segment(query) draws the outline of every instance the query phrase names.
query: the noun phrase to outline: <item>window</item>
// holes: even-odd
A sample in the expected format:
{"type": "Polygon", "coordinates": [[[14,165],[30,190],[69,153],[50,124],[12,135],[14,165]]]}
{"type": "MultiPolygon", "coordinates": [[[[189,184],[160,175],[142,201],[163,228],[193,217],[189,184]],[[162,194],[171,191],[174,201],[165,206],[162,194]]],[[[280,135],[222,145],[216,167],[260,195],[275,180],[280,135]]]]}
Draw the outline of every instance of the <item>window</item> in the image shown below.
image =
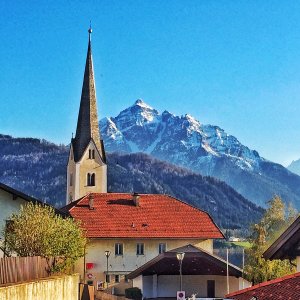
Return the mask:
{"type": "Polygon", "coordinates": [[[89,149],[89,159],[94,159],[95,157],[95,150],[93,150],[89,149]]]}
{"type": "Polygon", "coordinates": [[[129,280],[126,276],[125,279],[125,283],[129,283],[130,282],[130,278],[129,280]]]}
{"type": "Polygon", "coordinates": [[[108,274],[106,274],[106,282],[109,283],[110,283],[110,275],[108,274]]]}
{"type": "Polygon", "coordinates": [[[115,246],[115,255],[123,255],[123,244],[119,243],[116,243],[115,246]]]}
{"type": "Polygon", "coordinates": [[[137,255],[144,255],[144,244],[142,243],[137,243],[136,252],[137,255]]]}
{"type": "Polygon", "coordinates": [[[88,173],[87,176],[87,186],[95,186],[95,173],[91,173],[93,174],[88,173]]]}
{"type": "Polygon", "coordinates": [[[119,283],[120,281],[120,275],[116,274],[118,275],[115,275],[115,283],[119,283]]]}
{"type": "Polygon", "coordinates": [[[91,184],[89,185],[94,186],[95,186],[95,174],[94,172],[91,176],[91,184]]]}
{"type": "Polygon", "coordinates": [[[159,243],[159,254],[164,253],[166,250],[166,243],[159,243]]]}
{"type": "Polygon", "coordinates": [[[69,185],[72,186],[73,184],[73,175],[71,172],[70,176],[70,180],[69,185]]]}

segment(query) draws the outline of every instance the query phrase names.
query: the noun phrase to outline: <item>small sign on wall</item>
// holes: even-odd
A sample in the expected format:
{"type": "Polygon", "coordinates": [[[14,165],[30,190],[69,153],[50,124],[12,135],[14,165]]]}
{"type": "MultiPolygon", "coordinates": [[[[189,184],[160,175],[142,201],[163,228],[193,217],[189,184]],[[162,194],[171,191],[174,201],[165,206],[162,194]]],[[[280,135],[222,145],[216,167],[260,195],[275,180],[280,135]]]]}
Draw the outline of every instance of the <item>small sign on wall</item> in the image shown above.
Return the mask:
{"type": "Polygon", "coordinates": [[[97,290],[103,290],[104,288],[104,282],[102,281],[97,281],[97,290]]]}
{"type": "Polygon", "coordinates": [[[94,264],[92,263],[86,263],[86,269],[88,270],[93,268],[94,266],[94,264]]]}
{"type": "Polygon", "coordinates": [[[185,291],[177,291],[177,300],[185,300],[185,291]]]}

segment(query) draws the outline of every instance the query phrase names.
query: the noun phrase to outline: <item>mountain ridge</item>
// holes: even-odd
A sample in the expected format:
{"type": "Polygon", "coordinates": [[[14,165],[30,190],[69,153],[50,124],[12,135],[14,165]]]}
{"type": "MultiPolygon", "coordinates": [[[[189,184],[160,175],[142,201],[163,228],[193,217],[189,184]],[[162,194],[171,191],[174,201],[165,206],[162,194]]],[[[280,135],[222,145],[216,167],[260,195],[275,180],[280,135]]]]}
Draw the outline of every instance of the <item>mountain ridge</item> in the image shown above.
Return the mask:
{"type": "Polygon", "coordinates": [[[210,125],[204,125],[189,114],[177,116],[167,111],[160,113],[142,100],[138,99],[133,105],[123,110],[115,117],[104,118],[100,122],[101,134],[104,140],[106,149],[111,152],[132,153],[143,152],[165,161],[187,168],[202,175],[215,177],[226,182],[244,196],[259,205],[264,206],[269,199],[275,194],[279,195],[287,202],[292,202],[296,207],[300,208],[300,177],[290,172],[285,168],[260,156],[256,150],[252,150],[240,143],[236,137],[228,134],[218,126],[210,125]]]}
{"type": "MultiPolygon", "coordinates": [[[[129,154],[108,153],[108,192],[128,192],[161,193],[168,194],[192,205],[209,212],[219,226],[227,228],[239,228],[246,230],[250,223],[256,222],[262,215],[263,209],[250,202],[235,191],[225,183],[213,178],[201,176],[187,169],[172,165],[141,153],[129,154]]],[[[66,165],[68,157],[69,148],[63,145],[59,146],[46,141],[32,138],[13,138],[7,135],[0,135],[0,181],[27,194],[59,207],[65,205],[66,185],[66,165]]]]}

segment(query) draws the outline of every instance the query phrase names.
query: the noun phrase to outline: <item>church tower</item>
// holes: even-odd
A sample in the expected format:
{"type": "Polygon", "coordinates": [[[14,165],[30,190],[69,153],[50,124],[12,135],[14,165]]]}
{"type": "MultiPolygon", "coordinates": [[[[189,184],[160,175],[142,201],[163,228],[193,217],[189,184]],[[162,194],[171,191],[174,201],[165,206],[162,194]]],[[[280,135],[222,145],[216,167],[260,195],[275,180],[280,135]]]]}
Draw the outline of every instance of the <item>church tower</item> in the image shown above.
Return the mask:
{"type": "Polygon", "coordinates": [[[74,138],[72,137],[67,168],[67,191],[66,200],[67,204],[82,197],[91,192],[107,193],[107,168],[106,159],[103,141],[100,136],[98,121],[95,83],[92,56],[91,43],[91,37],[92,29],[88,29],[89,35],[88,46],[84,76],[77,125],[76,134],[74,138]]]}

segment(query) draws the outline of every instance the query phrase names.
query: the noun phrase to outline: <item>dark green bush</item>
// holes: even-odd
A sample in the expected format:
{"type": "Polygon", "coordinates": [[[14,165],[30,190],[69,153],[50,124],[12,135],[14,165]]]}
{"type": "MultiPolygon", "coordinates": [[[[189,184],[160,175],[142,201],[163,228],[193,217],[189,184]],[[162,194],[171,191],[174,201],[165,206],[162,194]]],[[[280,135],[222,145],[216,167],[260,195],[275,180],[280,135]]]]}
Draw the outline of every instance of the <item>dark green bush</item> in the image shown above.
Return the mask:
{"type": "Polygon", "coordinates": [[[142,300],[142,293],[140,289],[136,287],[131,287],[133,288],[127,288],[125,291],[125,297],[129,299],[140,300],[142,300]]]}

